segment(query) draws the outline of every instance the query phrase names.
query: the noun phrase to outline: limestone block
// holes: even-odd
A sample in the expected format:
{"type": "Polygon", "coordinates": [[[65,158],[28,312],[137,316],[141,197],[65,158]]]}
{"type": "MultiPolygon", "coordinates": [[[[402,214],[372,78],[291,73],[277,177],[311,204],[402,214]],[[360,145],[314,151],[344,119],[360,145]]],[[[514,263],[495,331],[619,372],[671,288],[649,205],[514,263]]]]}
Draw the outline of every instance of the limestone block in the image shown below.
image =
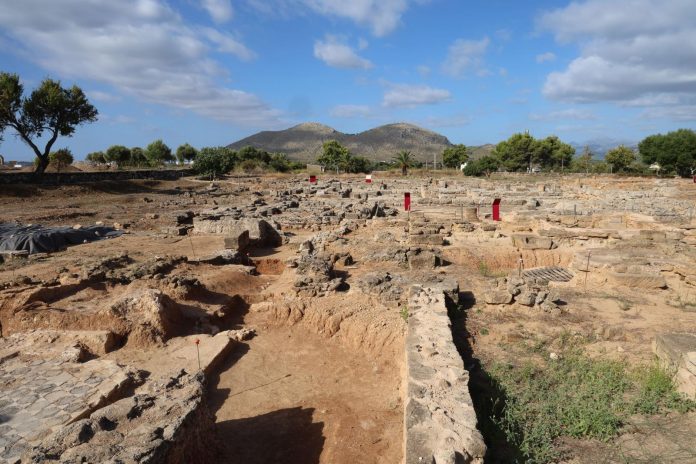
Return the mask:
{"type": "Polygon", "coordinates": [[[667,288],[667,284],[665,279],[662,275],[656,274],[626,273],[610,272],[607,275],[609,281],[616,285],[619,285],[636,288],[651,289],[660,289],[667,288]]]}
{"type": "Polygon", "coordinates": [[[513,234],[511,237],[513,246],[523,249],[537,249],[548,250],[554,247],[554,243],[552,239],[548,237],[545,237],[528,234],[513,234]]]}

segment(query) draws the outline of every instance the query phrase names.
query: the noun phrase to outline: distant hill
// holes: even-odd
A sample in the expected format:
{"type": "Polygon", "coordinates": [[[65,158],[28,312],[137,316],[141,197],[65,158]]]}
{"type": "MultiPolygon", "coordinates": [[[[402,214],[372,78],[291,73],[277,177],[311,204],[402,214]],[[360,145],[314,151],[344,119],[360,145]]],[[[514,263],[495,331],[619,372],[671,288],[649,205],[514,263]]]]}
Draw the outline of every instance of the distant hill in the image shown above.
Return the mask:
{"type": "Polygon", "coordinates": [[[264,131],[230,144],[230,148],[238,150],[246,146],[251,146],[271,152],[284,152],[292,159],[311,163],[322,153],[322,144],[328,140],[336,140],[345,146],[355,155],[364,156],[370,160],[386,161],[392,159],[395,154],[402,150],[409,150],[418,161],[429,161],[433,159],[433,154],[437,153],[439,159],[443,150],[452,145],[446,137],[434,132],[411,124],[401,123],[385,125],[356,134],[345,134],[325,125],[317,123],[303,123],[285,130],[275,131],[264,131]]]}
{"type": "Polygon", "coordinates": [[[469,154],[471,160],[476,160],[482,158],[482,157],[491,155],[491,154],[495,148],[495,144],[486,144],[477,147],[473,146],[468,146],[467,151],[469,154]]]}
{"type": "Polygon", "coordinates": [[[603,159],[608,151],[620,145],[623,145],[637,152],[638,148],[638,144],[634,142],[626,140],[606,138],[597,138],[599,139],[589,140],[584,143],[570,142],[570,145],[576,149],[576,155],[580,155],[586,146],[587,146],[596,159],[603,159]]]}

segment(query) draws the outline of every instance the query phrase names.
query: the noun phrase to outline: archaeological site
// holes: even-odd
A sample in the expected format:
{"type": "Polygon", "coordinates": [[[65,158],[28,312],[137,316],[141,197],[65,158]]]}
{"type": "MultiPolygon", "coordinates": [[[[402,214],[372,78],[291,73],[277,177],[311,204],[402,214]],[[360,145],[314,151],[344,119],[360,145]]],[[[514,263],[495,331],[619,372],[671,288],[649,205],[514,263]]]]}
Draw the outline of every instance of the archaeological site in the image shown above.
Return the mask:
{"type": "Polygon", "coordinates": [[[478,178],[443,173],[373,173],[370,183],[359,175],[293,174],[230,176],[213,182],[192,176],[174,180],[135,180],[61,185],[14,185],[0,189],[0,461],[10,463],[355,463],[612,462],[695,462],[696,326],[696,184],[687,179],[567,175],[506,175],[478,178]]]}

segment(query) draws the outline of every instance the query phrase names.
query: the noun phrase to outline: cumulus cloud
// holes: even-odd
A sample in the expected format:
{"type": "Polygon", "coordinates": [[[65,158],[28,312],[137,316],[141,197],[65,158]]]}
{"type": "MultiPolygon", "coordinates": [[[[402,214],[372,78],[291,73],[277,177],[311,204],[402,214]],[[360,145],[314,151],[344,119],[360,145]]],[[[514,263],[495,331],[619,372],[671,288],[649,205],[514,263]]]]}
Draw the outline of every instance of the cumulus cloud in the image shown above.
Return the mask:
{"type": "Polygon", "coordinates": [[[537,63],[541,63],[553,61],[556,59],[556,55],[554,53],[550,52],[546,52],[542,54],[538,54],[536,57],[536,61],[537,63]]]}
{"type": "Polygon", "coordinates": [[[593,120],[598,119],[596,115],[590,111],[576,108],[571,108],[567,109],[559,110],[543,114],[536,113],[530,114],[530,120],[545,121],[568,120],[593,120]]]}
{"type": "Polygon", "coordinates": [[[693,105],[696,97],[696,10],[692,0],[666,0],[656,3],[651,0],[587,0],[572,3],[566,7],[547,12],[539,18],[539,28],[552,32],[560,43],[578,42],[581,46],[580,55],[570,63],[566,69],[548,75],[543,88],[543,95],[559,101],[580,102],[611,101],[630,106],[663,105],[662,111],[650,110],[649,114],[678,118],[690,117],[689,107],[667,110],[668,105],[693,105]]]}
{"type": "Polygon", "coordinates": [[[403,107],[407,108],[431,104],[435,104],[447,101],[451,99],[451,94],[448,90],[434,88],[424,85],[388,84],[388,88],[383,97],[383,106],[388,107],[403,107]]]}
{"type": "Polygon", "coordinates": [[[371,113],[370,107],[365,105],[338,105],[330,110],[330,115],[334,117],[344,118],[363,117],[369,116],[371,113]]]}
{"type": "Polygon", "coordinates": [[[215,80],[226,75],[226,70],[209,56],[211,44],[224,47],[221,40],[211,40],[207,32],[201,33],[183,23],[179,15],[161,0],[121,0],[117,2],[106,0],[66,0],[51,2],[40,0],[0,0],[0,26],[12,41],[16,51],[39,64],[43,68],[62,77],[88,79],[109,85],[120,92],[145,101],[190,111],[213,118],[256,126],[276,126],[279,113],[250,92],[220,86],[215,80]],[[71,18],[67,22],[57,18],[71,18]]]}
{"type": "Polygon", "coordinates": [[[373,67],[370,61],[359,56],[351,47],[340,41],[339,37],[328,35],[324,39],[315,41],[314,48],[314,56],[323,61],[328,65],[336,68],[355,69],[369,69],[373,67]]]}
{"type": "Polygon", "coordinates": [[[490,43],[489,37],[485,37],[480,40],[469,40],[459,39],[450,45],[447,56],[442,66],[443,73],[453,77],[462,77],[467,71],[472,71],[479,75],[485,75],[489,73],[485,68],[483,62],[483,57],[490,43]]]}
{"type": "Polygon", "coordinates": [[[233,9],[230,0],[202,0],[202,6],[209,14],[213,20],[218,23],[223,23],[229,21],[233,15],[233,9]]]}

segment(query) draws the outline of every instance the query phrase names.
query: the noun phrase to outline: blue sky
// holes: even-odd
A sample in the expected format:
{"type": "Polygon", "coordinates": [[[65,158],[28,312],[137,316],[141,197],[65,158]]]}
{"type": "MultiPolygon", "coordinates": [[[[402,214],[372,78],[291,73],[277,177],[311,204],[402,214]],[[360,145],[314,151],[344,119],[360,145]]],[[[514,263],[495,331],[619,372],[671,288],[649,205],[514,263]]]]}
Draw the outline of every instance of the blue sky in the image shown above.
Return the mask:
{"type": "MultiPolygon", "coordinates": [[[[569,142],[636,142],[649,134],[693,126],[696,121],[696,10],[692,0],[601,0],[516,2],[500,0],[50,0],[0,0],[0,70],[18,73],[29,90],[47,76],[82,87],[101,114],[98,123],[80,127],[72,138],[60,138],[55,147],[69,146],[79,158],[112,145],[142,146],[159,137],[174,148],[185,141],[198,147],[226,144],[263,129],[283,129],[302,122],[317,121],[351,134],[387,123],[407,121],[440,132],[453,142],[474,145],[497,142],[524,129],[539,137],[555,134],[569,142]]],[[[32,159],[28,149],[8,131],[0,151],[8,159],[32,159]]]]}

